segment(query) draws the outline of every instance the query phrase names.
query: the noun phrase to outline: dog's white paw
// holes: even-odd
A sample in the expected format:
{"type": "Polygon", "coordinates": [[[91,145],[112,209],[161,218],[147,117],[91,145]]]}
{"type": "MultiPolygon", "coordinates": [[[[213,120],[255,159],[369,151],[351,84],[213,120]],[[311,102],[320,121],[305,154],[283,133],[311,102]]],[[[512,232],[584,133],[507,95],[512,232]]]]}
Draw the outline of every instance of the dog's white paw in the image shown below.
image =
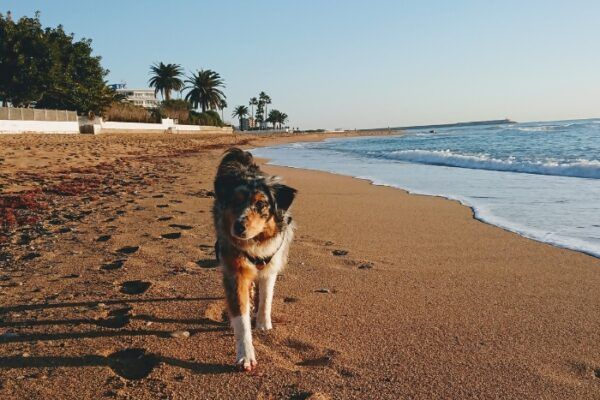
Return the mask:
{"type": "Polygon", "coordinates": [[[269,321],[257,319],[255,326],[256,329],[264,331],[265,330],[271,330],[273,327],[271,321],[269,321]]]}
{"type": "Polygon", "coordinates": [[[236,367],[242,371],[249,372],[256,368],[257,364],[254,349],[252,345],[242,345],[238,347],[236,362],[236,367]]]}
{"type": "Polygon", "coordinates": [[[246,358],[242,358],[237,360],[236,363],[236,367],[240,370],[246,372],[250,372],[256,368],[257,366],[257,362],[255,358],[246,358]]]}

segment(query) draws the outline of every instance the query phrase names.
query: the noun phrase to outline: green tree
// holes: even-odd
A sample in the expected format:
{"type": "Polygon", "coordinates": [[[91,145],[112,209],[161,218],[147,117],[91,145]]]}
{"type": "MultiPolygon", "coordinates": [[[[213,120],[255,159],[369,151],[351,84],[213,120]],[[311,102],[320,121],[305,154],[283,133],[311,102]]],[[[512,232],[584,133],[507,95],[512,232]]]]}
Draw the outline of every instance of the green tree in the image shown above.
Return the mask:
{"type": "Polygon", "coordinates": [[[258,99],[256,97],[252,97],[249,102],[250,107],[251,105],[252,118],[254,118],[254,106],[258,105],[258,99]]]}
{"type": "Polygon", "coordinates": [[[100,113],[112,102],[112,94],[104,79],[109,72],[100,65],[101,57],[92,55],[91,40],[85,38],[75,42],[73,34],[66,34],[61,24],[55,28],[42,28],[38,11],[33,18],[23,17],[15,22],[8,13],[5,17],[0,13],[0,95],[4,106],[10,101],[13,106],[25,107],[34,104],[39,107],[75,110],[81,113],[93,112],[100,113]]]}
{"type": "Polygon", "coordinates": [[[259,101],[263,103],[264,107],[264,115],[268,115],[268,105],[271,104],[271,99],[269,95],[268,95],[263,91],[262,90],[259,94],[259,101]]]}
{"type": "Polygon", "coordinates": [[[179,78],[182,74],[182,69],[180,65],[176,64],[165,64],[162,62],[151,65],[150,70],[151,77],[149,81],[149,85],[155,88],[155,93],[156,95],[159,91],[165,100],[170,100],[170,95],[172,90],[178,91],[183,88],[183,81],[179,78]]]}
{"type": "Polygon", "coordinates": [[[281,129],[283,125],[287,122],[288,116],[286,113],[280,112],[278,116],[277,122],[279,123],[279,128],[281,129]]]}
{"type": "Polygon", "coordinates": [[[219,107],[218,107],[221,111],[221,120],[224,121],[224,116],[223,111],[224,113],[224,108],[227,108],[228,105],[225,99],[221,99],[219,103],[219,107]]]}
{"type": "Polygon", "coordinates": [[[240,131],[242,128],[242,119],[246,116],[248,115],[248,108],[244,105],[239,105],[234,108],[232,116],[235,118],[237,117],[239,119],[239,123],[240,131]]]}
{"type": "Polygon", "coordinates": [[[207,111],[208,109],[213,110],[218,108],[221,100],[225,99],[226,97],[220,88],[224,87],[224,81],[217,72],[210,70],[200,70],[195,74],[193,74],[184,82],[188,84],[183,90],[189,90],[185,97],[185,99],[191,103],[194,108],[200,107],[203,113],[207,111]]]}
{"type": "Polygon", "coordinates": [[[274,130],[275,128],[277,123],[278,115],[278,111],[274,109],[270,111],[266,120],[266,122],[272,123],[273,127],[274,130]]]}
{"type": "Polygon", "coordinates": [[[257,105],[256,116],[256,120],[259,124],[263,122],[264,120],[264,109],[265,105],[263,101],[261,100],[259,100],[257,105]]]}
{"type": "Polygon", "coordinates": [[[274,109],[269,112],[269,117],[268,115],[267,122],[273,123],[273,128],[275,129],[277,125],[280,129],[281,129],[283,125],[287,120],[288,116],[284,113],[279,111],[279,110],[274,109]]]}

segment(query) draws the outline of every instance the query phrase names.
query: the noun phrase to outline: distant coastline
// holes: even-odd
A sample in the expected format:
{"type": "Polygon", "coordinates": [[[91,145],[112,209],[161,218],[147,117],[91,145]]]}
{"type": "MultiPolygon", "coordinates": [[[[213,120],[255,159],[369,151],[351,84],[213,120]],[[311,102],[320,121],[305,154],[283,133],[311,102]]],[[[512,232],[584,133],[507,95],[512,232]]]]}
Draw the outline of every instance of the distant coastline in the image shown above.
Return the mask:
{"type": "Polygon", "coordinates": [[[462,122],[443,124],[421,125],[410,126],[394,127],[379,128],[371,129],[361,129],[361,131],[367,131],[392,130],[401,130],[424,129],[449,128],[454,127],[474,126],[483,125],[513,124],[518,123],[509,119],[502,119],[500,120],[472,121],[468,122],[462,122]]]}

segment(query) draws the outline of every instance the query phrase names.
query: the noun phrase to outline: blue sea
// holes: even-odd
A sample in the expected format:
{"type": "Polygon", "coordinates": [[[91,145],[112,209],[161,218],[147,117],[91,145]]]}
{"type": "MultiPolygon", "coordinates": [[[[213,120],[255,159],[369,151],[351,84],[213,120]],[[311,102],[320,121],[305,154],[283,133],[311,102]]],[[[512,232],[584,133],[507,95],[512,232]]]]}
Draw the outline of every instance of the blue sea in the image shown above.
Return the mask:
{"type": "Polygon", "coordinates": [[[413,193],[441,196],[456,200],[473,208],[476,218],[533,239],[600,257],[600,119],[578,120],[441,128],[432,133],[427,130],[414,129],[398,136],[331,139],[320,142],[296,143],[252,150],[255,156],[271,159],[270,164],[326,171],[367,179],[378,185],[397,187],[413,193]]]}

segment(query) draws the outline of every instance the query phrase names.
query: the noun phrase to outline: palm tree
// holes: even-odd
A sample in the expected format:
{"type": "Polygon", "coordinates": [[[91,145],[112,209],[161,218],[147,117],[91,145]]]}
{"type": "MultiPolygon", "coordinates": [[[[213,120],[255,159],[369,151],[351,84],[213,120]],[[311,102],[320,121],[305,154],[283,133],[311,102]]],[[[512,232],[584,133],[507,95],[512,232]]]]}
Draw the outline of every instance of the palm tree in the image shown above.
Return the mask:
{"type": "Polygon", "coordinates": [[[267,110],[267,105],[270,104],[271,104],[271,98],[263,91],[262,90],[259,94],[259,101],[261,101],[263,103],[264,107],[264,115],[268,115],[267,110]]]}
{"type": "Polygon", "coordinates": [[[286,113],[280,112],[278,118],[279,128],[281,129],[283,124],[285,124],[288,118],[288,116],[286,113]]]}
{"type": "Polygon", "coordinates": [[[194,108],[201,107],[203,113],[208,109],[214,109],[218,108],[221,101],[226,98],[225,94],[219,89],[225,86],[223,80],[217,72],[210,70],[200,70],[195,74],[193,74],[187,78],[185,82],[189,85],[183,88],[190,91],[185,95],[185,100],[190,102],[194,108]]]}
{"type": "Polygon", "coordinates": [[[182,74],[182,69],[180,65],[176,64],[165,64],[161,62],[153,64],[150,68],[151,77],[149,81],[149,85],[155,88],[155,96],[159,91],[165,100],[170,100],[170,94],[172,90],[178,91],[182,89],[183,83],[180,77],[182,74]]]}
{"type": "Polygon", "coordinates": [[[244,117],[248,115],[248,108],[244,105],[240,105],[235,107],[232,115],[235,119],[236,116],[239,120],[239,125],[241,131],[242,129],[242,120],[244,117]]]}
{"type": "Polygon", "coordinates": [[[254,118],[254,106],[257,105],[258,105],[258,99],[256,97],[252,97],[249,102],[250,107],[251,105],[252,114],[252,118],[254,118]]]}
{"type": "Polygon", "coordinates": [[[221,111],[221,120],[224,121],[223,111],[228,105],[225,99],[221,99],[219,103],[219,108],[221,111]]]}
{"type": "Polygon", "coordinates": [[[279,115],[279,111],[274,109],[272,110],[271,110],[267,117],[266,121],[271,123],[273,124],[273,128],[274,130],[278,121],[279,115]]]}
{"type": "Polygon", "coordinates": [[[269,122],[273,124],[273,125],[274,130],[277,124],[280,129],[281,129],[283,124],[287,121],[288,115],[275,109],[271,110],[267,119],[267,122],[269,122]]]}

